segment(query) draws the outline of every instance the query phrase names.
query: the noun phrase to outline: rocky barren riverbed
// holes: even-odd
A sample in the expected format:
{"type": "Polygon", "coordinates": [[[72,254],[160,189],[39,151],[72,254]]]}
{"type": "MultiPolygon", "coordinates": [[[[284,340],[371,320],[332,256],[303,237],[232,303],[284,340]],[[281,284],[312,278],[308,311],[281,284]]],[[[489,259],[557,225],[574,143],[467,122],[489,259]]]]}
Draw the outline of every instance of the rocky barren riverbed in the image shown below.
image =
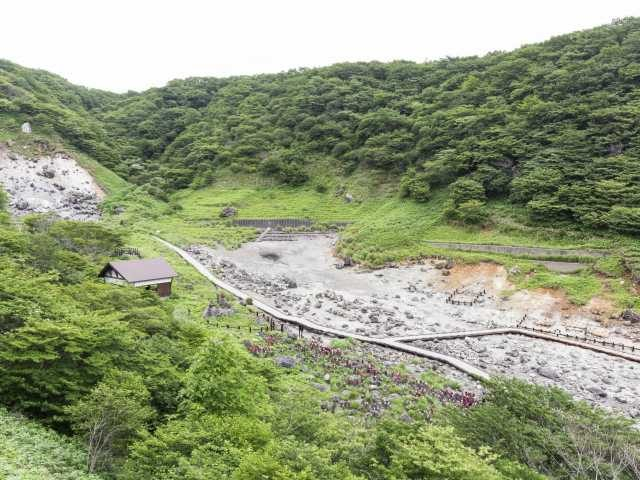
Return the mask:
{"type": "MultiPolygon", "coordinates": [[[[191,253],[221,277],[243,290],[291,314],[303,316],[320,324],[355,333],[378,337],[388,337],[473,330],[496,326],[516,326],[526,314],[524,325],[583,336],[586,329],[590,338],[603,338],[633,344],[638,336],[637,326],[611,321],[606,303],[595,301],[582,308],[572,306],[558,293],[551,291],[505,293],[513,290],[506,271],[499,265],[452,266],[440,261],[426,261],[421,264],[369,271],[357,267],[337,268],[340,263],[333,255],[336,238],[331,236],[315,236],[291,241],[272,241],[248,243],[236,250],[229,251],[219,247],[195,246],[190,248],[191,253]],[[463,305],[475,298],[478,302],[471,306],[463,305]],[[451,297],[460,304],[447,302],[451,297]]],[[[640,416],[640,364],[577,348],[515,335],[505,335],[421,343],[422,347],[458,357],[494,373],[523,378],[536,383],[559,386],[578,398],[634,416],[640,416]]]]}
{"type": "Polygon", "coordinates": [[[104,194],[87,171],[78,165],[75,159],[64,153],[58,152],[31,158],[9,151],[6,145],[0,144],[0,182],[9,196],[9,208],[12,214],[19,215],[53,212],[64,218],[76,220],[94,220],[100,216],[98,205],[104,194]]]}

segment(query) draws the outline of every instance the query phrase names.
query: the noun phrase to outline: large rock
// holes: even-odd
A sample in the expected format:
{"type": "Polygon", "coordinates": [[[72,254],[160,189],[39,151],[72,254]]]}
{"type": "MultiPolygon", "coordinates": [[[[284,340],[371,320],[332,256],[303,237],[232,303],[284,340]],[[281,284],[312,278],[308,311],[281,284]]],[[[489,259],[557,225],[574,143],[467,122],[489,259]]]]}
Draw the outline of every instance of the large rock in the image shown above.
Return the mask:
{"type": "Polygon", "coordinates": [[[639,314],[632,310],[628,309],[621,314],[621,319],[626,320],[624,321],[629,321],[632,323],[640,323],[640,314],[639,314]]]}
{"type": "Polygon", "coordinates": [[[51,179],[55,177],[56,171],[49,167],[50,166],[44,165],[40,173],[43,177],[51,179]]]}
{"type": "Polygon", "coordinates": [[[237,209],[233,207],[229,206],[227,206],[222,209],[220,213],[220,217],[224,218],[228,218],[233,217],[237,215],[237,209]]]}
{"type": "Polygon", "coordinates": [[[550,367],[544,366],[546,367],[542,367],[538,368],[537,373],[546,378],[554,380],[559,379],[560,375],[558,371],[550,367]]]}
{"type": "Polygon", "coordinates": [[[283,281],[285,285],[288,289],[293,289],[297,288],[297,282],[291,278],[286,276],[284,276],[283,279],[283,281]]]}
{"type": "Polygon", "coordinates": [[[597,396],[603,398],[607,397],[607,393],[601,388],[595,385],[590,386],[592,387],[587,388],[588,391],[597,396]]]}
{"type": "Polygon", "coordinates": [[[284,368],[294,368],[296,365],[296,361],[294,358],[287,356],[280,356],[275,359],[277,365],[284,368]]]}

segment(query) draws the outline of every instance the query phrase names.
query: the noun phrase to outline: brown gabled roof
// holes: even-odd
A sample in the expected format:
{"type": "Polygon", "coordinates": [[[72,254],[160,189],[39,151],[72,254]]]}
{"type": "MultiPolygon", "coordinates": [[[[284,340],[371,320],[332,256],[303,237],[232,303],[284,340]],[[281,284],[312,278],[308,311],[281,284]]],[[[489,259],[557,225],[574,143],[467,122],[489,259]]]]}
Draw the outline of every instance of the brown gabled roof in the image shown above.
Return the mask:
{"type": "Polygon", "coordinates": [[[162,258],[154,258],[148,259],[124,261],[112,261],[101,271],[100,276],[103,276],[106,271],[109,267],[118,272],[128,282],[133,282],[150,281],[165,278],[172,278],[178,275],[169,264],[162,258]]]}

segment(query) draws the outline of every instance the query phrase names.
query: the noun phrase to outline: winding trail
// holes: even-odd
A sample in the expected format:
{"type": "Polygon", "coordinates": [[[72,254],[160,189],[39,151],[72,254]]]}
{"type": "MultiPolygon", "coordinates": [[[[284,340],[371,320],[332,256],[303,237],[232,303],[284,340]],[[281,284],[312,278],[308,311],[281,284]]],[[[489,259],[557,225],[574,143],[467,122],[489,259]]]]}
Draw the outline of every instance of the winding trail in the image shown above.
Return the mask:
{"type": "Polygon", "coordinates": [[[376,338],[352,333],[324,326],[304,318],[290,315],[270,305],[255,298],[212,274],[209,269],[184,250],[158,237],[151,235],[154,239],[174,251],[201,274],[215,285],[242,300],[251,298],[253,306],[279,320],[300,326],[310,331],[322,334],[326,334],[342,338],[350,338],[445,363],[479,380],[490,380],[490,375],[486,372],[457,358],[410,345],[404,342],[453,339],[458,338],[494,335],[515,334],[569,345],[640,363],[640,356],[599,345],[570,339],[548,333],[514,327],[483,329],[444,333],[423,334],[384,338],[376,338]]]}
{"type": "Polygon", "coordinates": [[[277,319],[303,327],[310,331],[345,338],[349,338],[389,348],[445,363],[467,374],[476,379],[483,381],[490,379],[490,375],[484,371],[457,358],[420,348],[391,339],[374,338],[347,332],[320,325],[303,318],[289,315],[264,302],[257,300],[230,284],[213,275],[208,269],[186,251],[158,237],[151,235],[154,239],[171,249],[197,270],[201,274],[215,285],[242,300],[250,298],[255,307],[277,319]]]}

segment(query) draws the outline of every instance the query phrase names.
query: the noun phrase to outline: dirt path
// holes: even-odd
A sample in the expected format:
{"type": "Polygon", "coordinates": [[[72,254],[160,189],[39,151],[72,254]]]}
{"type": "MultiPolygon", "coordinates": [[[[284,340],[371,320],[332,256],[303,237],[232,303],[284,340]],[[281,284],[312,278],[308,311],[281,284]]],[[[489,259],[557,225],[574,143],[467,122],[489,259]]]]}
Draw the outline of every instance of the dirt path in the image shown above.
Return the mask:
{"type": "Polygon", "coordinates": [[[608,255],[607,251],[591,249],[571,249],[557,248],[535,247],[500,245],[465,243],[426,241],[433,246],[456,250],[485,252],[520,256],[533,257],[567,258],[584,257],[595,258],[604,257],[608,255]]]}

